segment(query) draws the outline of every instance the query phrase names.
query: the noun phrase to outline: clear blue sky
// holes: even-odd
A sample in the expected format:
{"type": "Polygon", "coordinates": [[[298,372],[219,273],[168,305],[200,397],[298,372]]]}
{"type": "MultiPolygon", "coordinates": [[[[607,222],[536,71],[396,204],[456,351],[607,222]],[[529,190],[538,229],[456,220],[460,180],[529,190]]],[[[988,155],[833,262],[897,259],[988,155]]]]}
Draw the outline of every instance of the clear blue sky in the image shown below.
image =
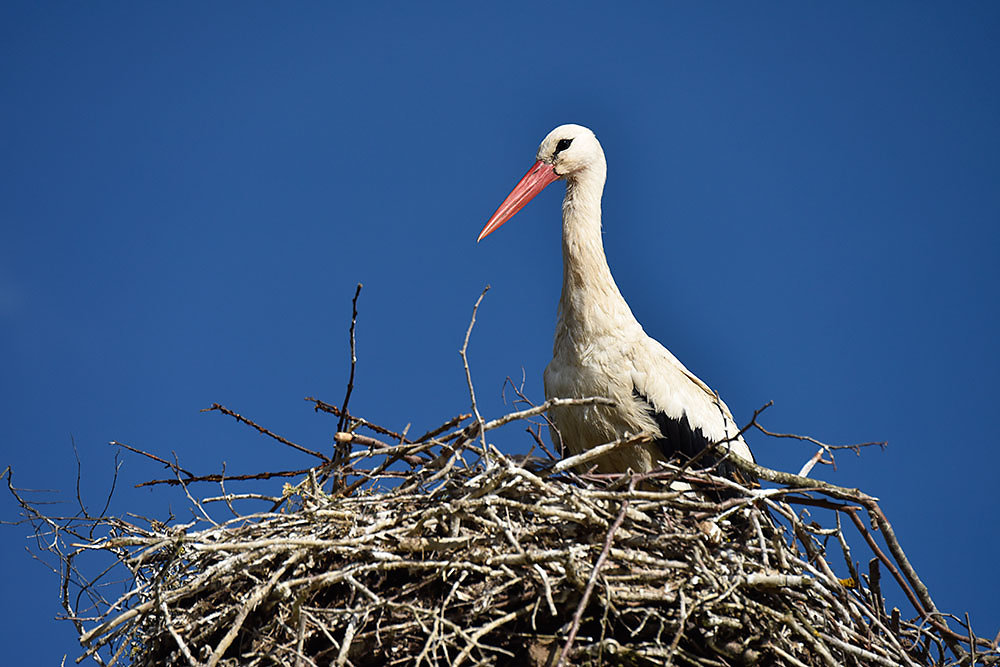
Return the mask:
{"type": "MultiPolygon", "coordinates": [[[[1000,288],[1000,7],[995,3],[634,3],[372,3],[9,3],[0,6],[0,391],[2,465],[12,464],[18,486],[56,490],[35,498],[66,501],[52,511],[73,512],[74,437],[82,459],[84,499],[99,509],[113,468],[112,438],[179,459],[189,470],[237,473],[308,466],[311,461],[203,408],[218,401],[312,448],[328,447],[335,420],[312,413],[303,396],[341,401],[347,372],[346,327],[354,285],[362,281],[355,411],[385,425],[422,431],[469,407],[458,351],[475,297],[490,282],[469,354],[484,413],[502,413],[502,380],[525,373],[527,393],[540,400],[560,287],[559,186],[553,186],[486,242],[474,243],[482,224],[532,162],[537,143],[555,125],[574,121],[594,128],[610,161],[604,208],[606,252],[621,289],[645,328],[723,395],[741,422],[772,398],[765,424],[834,443],[889,440],[889,450],[841,455],[839,470],[822,477],[879,495],[910,556],[943,611],[971,614],[980,634],[992,637],[1000,627],[997,506],[1000,288]]],[[[8,664],[52,664],[79,651],[70,624],[56,622],[59,581],[24,552],[26,530],[0,526],[5,601],[0,626],[8,664]]],[[[181,497],[131,487],[163,471],[128,455],[111,511],[189,516],[181,497]]],[[[755,437],[751,443],[764,465],[797,471],[812,448],[755,437]]],[[[522,451],[528,438],[516,427],[497,436],[501,448],[522,451]]],[[[15,518],[15,505],[5,501],[0,519],[15,518]]]]}

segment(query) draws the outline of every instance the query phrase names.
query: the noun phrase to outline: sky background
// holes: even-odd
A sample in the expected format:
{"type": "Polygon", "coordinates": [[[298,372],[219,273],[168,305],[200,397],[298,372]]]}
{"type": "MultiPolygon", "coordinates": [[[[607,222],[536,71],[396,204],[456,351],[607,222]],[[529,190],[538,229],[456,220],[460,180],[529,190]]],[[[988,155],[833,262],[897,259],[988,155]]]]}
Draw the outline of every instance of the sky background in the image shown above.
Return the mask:
{"type": "MultiPolygon", "coordinates": [[[[81,494],[94,511],[103,505],[115,464],[114,439],[179,460],[190,471],[244,473],[309,466],[312,460],[204,408],[217,401],[312,449],[329,448],[336,419],[313,413],[304,396],[342,401],[348,368],[347,327],[355,284],[362,281],[354,412],[386,426],[421,433],[470,407],[459,352],[476,296],[489,283],[468,354],[484,416],[503,414],[503,379],[525,377],[525,392],[540,401],[560,288],[560,185],[554,185],[481,245],[474,241],[483,224],[533,161],[538,142],[556,125],[573,121],[595,129],[610,162],[604,206],[605,247],[619,286],[642,325],[723,396],[741,423],[772,399],[762,422],[774,430],[807,434],[834,445],[887,439],[890,448],[840,456],[817,476],[878,495],[912,562],[944,612],[971,615],[978,634],[992,638],[1000,627],[1000,523],[997,513],[1000,288],[1000,5],[991,2],[939,3],[491,3],[36,3],[13,1],[0,5],[0,466],[12,465],[16,486],[52,490],[31,494],[56,513],[74,512],[75,442],[82,462],[81,494]]],[[[57,621],[59,580],[26,552],[28,528],[0,526],[0,563],[5,571],[0,630],[7,664],[54,664],[80,653],[71,624],[57,621]]],[[[133,489],[133,484],[165,475],[155,463],[124,455],[111,512],[191,518],[184,499],[166,490],[133,489]]],[[[755,435],[750,442],[762,464],[796,472],[814,448],[755,435]]],[[[530,439],[516,426],[495,435],[505,452],[525,451],[530,439]]],[[[18,507],[10,498],[0,503],[0,520],[16,520],[18,507]]],[[[870,554],[857,543],[854,556],[866,564],[870,554]]]]}

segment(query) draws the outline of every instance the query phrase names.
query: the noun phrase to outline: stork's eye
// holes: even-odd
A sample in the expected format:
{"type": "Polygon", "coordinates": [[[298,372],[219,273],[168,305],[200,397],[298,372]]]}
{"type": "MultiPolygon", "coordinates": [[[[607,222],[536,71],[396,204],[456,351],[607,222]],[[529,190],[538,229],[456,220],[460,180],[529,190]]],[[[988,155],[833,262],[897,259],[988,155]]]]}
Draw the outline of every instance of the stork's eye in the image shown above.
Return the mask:
{"type": "Polygon", "coordinates": [[[560,152],[569,148],[573,140],[574,139],[561,139],[557,144],[554,155],[560,152]]]}

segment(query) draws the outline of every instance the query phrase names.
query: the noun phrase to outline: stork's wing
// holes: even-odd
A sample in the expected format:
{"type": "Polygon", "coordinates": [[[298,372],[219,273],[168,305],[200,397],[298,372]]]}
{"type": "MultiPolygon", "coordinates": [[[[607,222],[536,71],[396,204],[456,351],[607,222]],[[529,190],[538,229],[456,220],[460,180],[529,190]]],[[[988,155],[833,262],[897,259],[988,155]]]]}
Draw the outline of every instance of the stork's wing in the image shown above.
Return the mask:
{"type": "Polygon", "coordinates": [[[679,455],[685,459],[700,455],[698,467],[716,465],[719,474],[747,483],[755,482],[727,461],[727,457],[719,457],[711,453],[701,453],[711,444],[725,441],[732,454],[750,461],[754,460],[728,408],[721,399],[655,340],[647,337],[643,352],[634,355],[635,359],[643,359],[642,368],[636,363],[632,373],[633,398],[655,424],[661,436],[655,441],[666,459],[679,455]]]}

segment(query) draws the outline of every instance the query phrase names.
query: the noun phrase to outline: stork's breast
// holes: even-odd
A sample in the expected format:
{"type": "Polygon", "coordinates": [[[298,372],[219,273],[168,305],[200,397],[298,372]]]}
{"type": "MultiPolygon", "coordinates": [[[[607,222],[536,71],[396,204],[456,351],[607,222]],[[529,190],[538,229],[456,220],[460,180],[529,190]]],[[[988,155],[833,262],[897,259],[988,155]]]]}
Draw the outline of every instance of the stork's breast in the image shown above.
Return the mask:
{"type": "MultiPolygon", "coordinates": [[[[600,365],[586,365],[567,361],[557,356],[548,366],[544,375],[546,398],[579,398],[596,396],[609,398],[616,402],[614,406],[600,405],[555,407],[548,412],[556,432],[551,433],[554,441],[561,441],[564,448],[573,454],[580,453],[598,445],[617,439],[625,433],[638,433],[644,429],[630,418],[633,400],[629,381],[618,377],[600,365]]],[[[628,467],[640,469],[634,460],[635,455],[622,453],[618,458],[625,456],[629,461],[616,461],[612,464],[599,466],[608,471],[621,471],[628,467]]]]}

